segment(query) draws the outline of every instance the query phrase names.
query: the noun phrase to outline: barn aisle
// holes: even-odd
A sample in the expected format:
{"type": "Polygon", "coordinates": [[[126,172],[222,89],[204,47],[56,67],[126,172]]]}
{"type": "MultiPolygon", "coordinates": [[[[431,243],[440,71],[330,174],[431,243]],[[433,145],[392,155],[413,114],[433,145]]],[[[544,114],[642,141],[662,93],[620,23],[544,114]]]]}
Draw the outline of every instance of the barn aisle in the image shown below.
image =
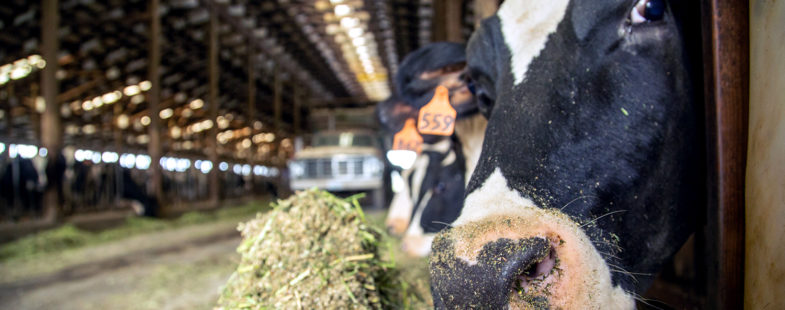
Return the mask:
{"type": "Polygon", "coordinates": [[[232,272],[239,258],[235,251],[241,237],[236,230],[237,219],[150,233],[106,244],[98,245],[36,257],[31,260],[6,262],[0,263],[0,309],[210,309],[217,299],[220,287],[232,272]]]}

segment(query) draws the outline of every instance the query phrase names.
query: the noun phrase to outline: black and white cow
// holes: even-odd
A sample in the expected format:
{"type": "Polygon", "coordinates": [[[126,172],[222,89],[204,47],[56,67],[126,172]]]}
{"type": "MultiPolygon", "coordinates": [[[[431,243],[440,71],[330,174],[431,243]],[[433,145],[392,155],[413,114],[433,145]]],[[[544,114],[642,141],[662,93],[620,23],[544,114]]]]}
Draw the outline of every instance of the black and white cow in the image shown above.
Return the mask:
{"type": "Polygon", "coordinates": [[[468,67],[481,108],[488,117],[488,126],[480,160],[469,183],[462,213],[449,230],[442,231],[434,241],[430,269],[435,306],[444,309],[549,309],[634,309],[636,297],[649,286],[658,269],[678,250],[694,228],[694,210],[699,209],[704,194],[700,62],[699,2],[687,1],[643,0],[508,0],[474,34],[468,46],[468,67]]]}
{"type": "Polygon", "coordinates": [[[417,158],[412,168],[402,172],[405,188],[393,198],[386,222],[389,231],[396,235],[404,234],[403,247],[408,254],[419,256],[427,256],[435,233],[457,218],[464,194],[465,183],[474,167],[478,158],[484,132],[485,119],[479,112],[473,97],[462,77],[465,67],[465,46],[457,43],[437,42],[425,46],[411,53],[404,59],[396,76],[396,89],[400,98],[393,98],[380,104],[378,117],[388,130],[395,132],[401,128],[406,119],[416,118],[417,112],[433,98],[437,86],[443,86],[449,90],[450,102],[457,112],[455,132],[451,137],[424,135],[423,153],[417,158]]]}

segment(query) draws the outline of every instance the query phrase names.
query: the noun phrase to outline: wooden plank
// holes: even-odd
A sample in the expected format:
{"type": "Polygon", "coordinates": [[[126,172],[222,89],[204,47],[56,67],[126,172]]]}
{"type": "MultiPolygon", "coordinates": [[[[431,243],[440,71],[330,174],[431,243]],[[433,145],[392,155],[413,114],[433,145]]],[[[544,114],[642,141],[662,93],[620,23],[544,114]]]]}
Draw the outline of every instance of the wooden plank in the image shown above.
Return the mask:
{"type": "Polygon", "coordinates": [[[59,167],[57,159],[62,155],[63,134],[60,107],[56,99],[59,91],[58,82],[56,78],[56,73],[58,69],[57,54],[59,44],[57,34],[57,29],[59,21],[58,0],[43,0],[41,19],[42,44],[41,48],[43,57],[47,64],[41,75],[42,94],[46,104],[40,125],[42,146],[48,149],[46,168],[45,167],[48,182],[44,195],[44,219],[48,222],[55,222],[61,215],[61,198],[59,189],[62,185],[62,175],[60,171],[66,167],[59,167]]]}
{"type": "Polygon", "coordinates": [[[219,104],[218,99],[218,76],[219,78],[218,55],[219,45],[218,38],[218,17],[214,9],[210,12],[208,54],[209,87],[208,102],[208,118],[212,120],[214,124],[208,131],[206,139],[208,158],[212,162],[213,166],[209,173],[209,199],[210,203],[213,207],[217,207],[220,196],[219,171],[219,161],[217,149],[217,139],[218,127],[217,120],[219,104]]]}
{"type": "Polygon", "coordinates": [[[462,14],[463,9],[461,1],[447,0],[444,5],[445,25],[445,41],[464,43],[462,24],[463,19],[462,14]]]}
{"type": "Polygon", "coordinates": [[[157,13],[159,9],[159,4],[160,0],[150,0],[149,4],[150,18],[149,48],[148,79],[152,85],[151,89],[147,93],[149,117],[151,121],[148,127],[148,135],[150,139],[148,146],[148,153],[151,159],[151,163],[148,172],[150,175],[150,180],[147,184],[148,194],[152,196],[158,201],[158,205],[163,207],[162,173],[159,163],[162,152],[160,132],[162,131],[161,122],[159,114],[160,110],[160,74],[161,52],[160,46],[161,24],[160,17],[157,13]]]}
{"type": "Polygon", "coordinates": [[[743,305],[744,244],[745,224],[744,196],[749,92],[749,7],[747,1],[730,1],[708,0],[701,3],[703,19],[706,111],[708,166],[708,204],[706,220],[706,255],[707,309],[741,309],[743,305]]]}
{"type": "Polygon", "coordinates": [[[274,96],[274,125],[276,133],[282,130],[282,97],[283,87],[280,68],[277,64],[276,66],[274,76],[274,90],[273,88],[274,96]]]}
{"type": "Polygon", "coordinates": [[[498,5],[498,0],[474,0],[474,20],[475,28],[479,27],[482,20],[489,17],[494,15],[498,9],[499,3],[498,5]]]}

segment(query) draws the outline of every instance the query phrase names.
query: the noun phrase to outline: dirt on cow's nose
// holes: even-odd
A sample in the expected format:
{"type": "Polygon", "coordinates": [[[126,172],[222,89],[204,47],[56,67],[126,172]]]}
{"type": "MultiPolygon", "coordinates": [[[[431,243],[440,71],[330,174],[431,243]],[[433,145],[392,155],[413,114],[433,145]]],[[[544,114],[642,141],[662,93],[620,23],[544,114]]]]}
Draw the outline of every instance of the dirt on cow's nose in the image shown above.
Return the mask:
{"type": "MultiPolygon", "coordinates": [[[[555,266],[555,253],[549,240],[539,237],[526,238],[515,240],[504,238],[485,243],[472,263],[456,256],[453,241],[447,235],[440,235],[434,242],[430,265],[434,302],[437,307],[450,309],[467,307],[497,309],[506,307],[516,294],[523,295],[529,293],[528,286],[535,284],[535,281],[543,281],[555,266]]],[[[526,301],[535,308],[548,308],[548,299],[533,291],[537,296],[526,301]]]]}

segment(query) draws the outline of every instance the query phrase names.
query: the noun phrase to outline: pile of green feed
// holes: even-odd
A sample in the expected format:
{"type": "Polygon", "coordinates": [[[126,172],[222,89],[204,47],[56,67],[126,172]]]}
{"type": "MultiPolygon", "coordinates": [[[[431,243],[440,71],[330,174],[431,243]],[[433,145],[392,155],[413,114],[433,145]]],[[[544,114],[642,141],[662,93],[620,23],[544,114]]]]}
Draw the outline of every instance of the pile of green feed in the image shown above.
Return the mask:
{"type": "Polygon", "coordinates": [[[323,191],[307,190],[296,194],[273,205],[273,210],[264,214],[259,214],[256,219],[240,224],[243,240],[237,251],[243,256],[236,270],[229,279],[219,299],[217,309],[373,309],[406,308],[409,304],[406,284],[401,282],[392,262],[382,260],[379,256],[381,232],[369,225],[356,199],[341,199],[323,191]]]}

